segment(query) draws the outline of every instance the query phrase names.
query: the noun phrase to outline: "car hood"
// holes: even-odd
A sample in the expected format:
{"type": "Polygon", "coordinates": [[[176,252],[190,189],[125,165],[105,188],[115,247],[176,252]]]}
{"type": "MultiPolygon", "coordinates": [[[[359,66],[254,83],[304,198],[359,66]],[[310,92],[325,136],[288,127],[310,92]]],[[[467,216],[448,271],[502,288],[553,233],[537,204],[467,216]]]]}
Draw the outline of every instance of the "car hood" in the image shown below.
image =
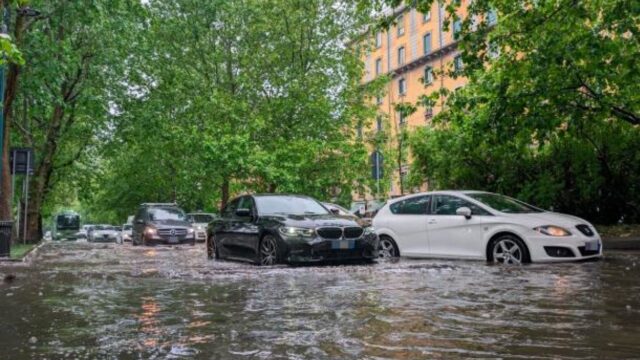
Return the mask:
{"type": "Polygon", "coordinates": [[[149,224],[159,229],[168,228],[190,228],[192,224],[186,221],[172,220],[158,220],[156,221],[150,221],[149,224]]]}
{"type": "Polygon", "coordinates": [[[534,227],[536,226],[553,225],[565,227],[569,229],[574,227],[579,224],[590,224],[586,221],[578,217],[566,214],[551,212],[544,212],[540,213],[516,214],[505,214],[505,216],[534,227]]]}
{"type": "Polygon", "coordinates": [[[283,225],[288,226],[308,228],[331,227],[338,227],[361,226],[356,219],[351,216],[345,216],[330,214],[325,215],[290,215],[266,216],[263,218],[270,220],[275,221],[283,225]]]}

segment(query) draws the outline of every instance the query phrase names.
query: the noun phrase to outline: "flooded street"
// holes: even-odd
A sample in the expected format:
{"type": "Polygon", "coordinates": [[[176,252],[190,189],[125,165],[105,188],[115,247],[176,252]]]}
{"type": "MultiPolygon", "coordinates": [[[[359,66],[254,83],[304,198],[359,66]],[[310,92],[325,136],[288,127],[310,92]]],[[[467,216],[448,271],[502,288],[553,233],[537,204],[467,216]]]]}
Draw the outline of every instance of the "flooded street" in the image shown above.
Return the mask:
{"type": "Polygon", "coordinates": [[[445,358],[640,358],[640,252],[608,252],[604,261],[577,264],[533,265],[521,267],[494,266],[479,262],[431,260],[405,260],[368,265],[263,268],[234,262],[206,261],[204,245],[147,248],[113,244],[57,243],[42,247],[32,266],[1,263],[0,274],[16,274],[15,281],[0,284],[0,359],[80,358],[85,359],[164,359],[187,358],[218,359],[422,359],[445,358]]]}

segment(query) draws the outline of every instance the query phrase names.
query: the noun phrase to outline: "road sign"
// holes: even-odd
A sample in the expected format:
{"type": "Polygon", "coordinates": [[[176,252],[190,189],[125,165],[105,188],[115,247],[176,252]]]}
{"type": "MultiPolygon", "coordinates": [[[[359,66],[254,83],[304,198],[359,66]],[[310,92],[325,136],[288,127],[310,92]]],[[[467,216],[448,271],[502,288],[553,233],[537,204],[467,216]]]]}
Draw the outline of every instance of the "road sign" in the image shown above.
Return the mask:
{"type": "Polygon", "coordinates": [[[15,175],[16,174],[24,174],[33,175],[33,163],[34,161],[32,148],[11,148],[10,155],[11,173],[15,175]]]}

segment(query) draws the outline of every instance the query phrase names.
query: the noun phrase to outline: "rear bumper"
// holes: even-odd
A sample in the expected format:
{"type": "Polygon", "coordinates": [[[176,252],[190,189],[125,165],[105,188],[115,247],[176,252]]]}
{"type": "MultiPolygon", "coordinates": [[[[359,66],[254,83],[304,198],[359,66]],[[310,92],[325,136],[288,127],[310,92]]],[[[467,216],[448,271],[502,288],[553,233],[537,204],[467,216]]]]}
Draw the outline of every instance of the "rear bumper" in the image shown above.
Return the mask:
{"type": "Polygon", "coordinates": [[[335,240],[317,239],[309,242],[300,240],[292,241],[291,240],[285,241],[287,245],[287,253],[284,259],[289,263],[341,262],[342,261],[367,260],[373,260],[378,258],[378,236],[374,234],[370,234],[357,239],[345,240],[341,240],[344,245],[341,249],[338,243],[334,243],[335,240]]]}

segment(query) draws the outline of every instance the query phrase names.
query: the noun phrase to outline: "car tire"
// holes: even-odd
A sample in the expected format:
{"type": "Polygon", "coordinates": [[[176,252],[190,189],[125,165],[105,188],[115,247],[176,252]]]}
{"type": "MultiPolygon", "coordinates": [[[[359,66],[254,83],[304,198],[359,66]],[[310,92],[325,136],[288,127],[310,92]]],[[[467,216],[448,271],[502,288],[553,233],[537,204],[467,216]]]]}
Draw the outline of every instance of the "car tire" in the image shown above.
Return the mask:
{"type": "Polygon", "coordinates": [[[400,255],[398,247],[395,241],[389,236],[384,235],[380,236],[378,250],[379,254],[379,258],[383,259],[387,259],[398,258],[400,255]]]}
{"type": "Polygon", "coordinates": [[[487,251],[487,261],[492,263],[513,264],[517,265],[531,262],[529,251],[525,243],[517,236],[509,234],[505,234],[497,237],[490,242],[487,251]]]}
{"type": "Polygon", "coordinates": [[[280,262],[279,255],[279,249],[277,239],[272,235],[265,235],[260,241],[258,248],[258,264],[261,266],[269,266],[278,264],[280,262]]]}
{"type": "Polygon", "coordinates": [[[217,260],[220,258],[218,249],[215,243],[215,240],[213,236],[209,236],[205,241],[206,243],[207,253],[207,257],[210,261],[211,260],[215,258],[217,260]]]}

